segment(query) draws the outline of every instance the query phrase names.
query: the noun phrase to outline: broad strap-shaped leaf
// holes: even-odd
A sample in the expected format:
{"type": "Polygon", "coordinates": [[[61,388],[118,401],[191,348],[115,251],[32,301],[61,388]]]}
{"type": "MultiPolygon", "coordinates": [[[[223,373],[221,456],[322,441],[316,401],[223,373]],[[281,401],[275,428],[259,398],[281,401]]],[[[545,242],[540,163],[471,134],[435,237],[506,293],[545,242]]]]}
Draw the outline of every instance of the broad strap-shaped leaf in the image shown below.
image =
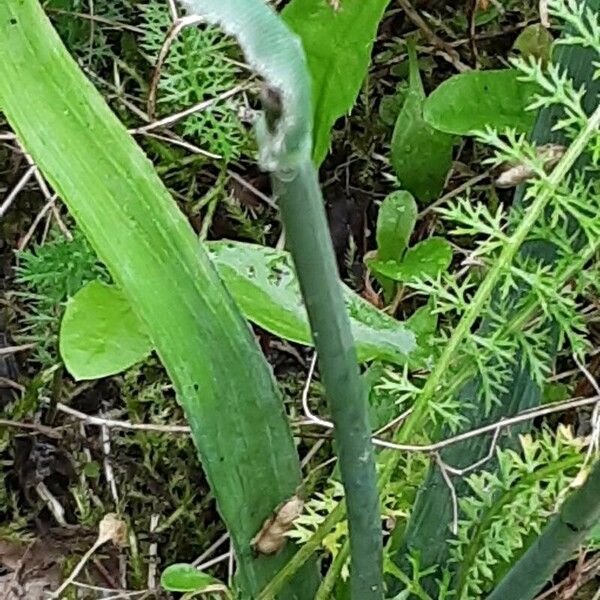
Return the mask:
{"type": "Polygon", "coordinates": [[[391,142],[391,163],[402,188],[412,193],[420,203],[426,203],[438,197],[442,190],[449,170],[452,164],[452,153],[455,137],[434,128],[423,119],[423,108],[426,96],[422,85],[414,43],[410,40],[407,44],[409,61],[409,88],[406,98],[396,121],[391,142]]]}
{"type": "Polygon", "coordinates": [[[425,121],[434,128],[450,134],[469,135],[478,130],[483,130],[487,127],[498,129],[512,128],[524,133],[529,132],[534,124],[535,112],[525,110],[532,100],[537,88],[534,84],[521,81],[519,72],[513,68],[500,70],[474,71],[457,74],[448,79],[432,92],[425,102],[423,112],[425,121]]]}
{"type": "Polygon", "coordinates": [[[60,353],[68,371],[76,380],[94,379],[116,374],[141,361],[148,356],[153,347],[146,331],[146,327],[131,308],[130,304],[118,288],[99,281],[92,281],[83,287],[67,304],[60,328],[60,353]]]}
{"type": "MultiPolygon", "coordinates": [[[[291,544],[276,556],[262,557],[254,554],[250,542],[277,505],[294,494],[300,482],[299,461],[273,375],[244,320],[190,226],[138,146],[70,56],[36,0],[3,0],[0,4],[0,106],[20,140],[65,204],[145,327],[171,379],[192,430],[193,437],[222,516],[232,537],[238,569],[238,583],[244,597],[254,597],[294,552],[291,544]]],[[[283,592],[281,597],[303,599],[314,598],[315,570],[309,570],[283,592]]]]}
{"type": "Polygon", "coordinates": [[[320,165],[329,149],[332,128],[338,118],[349,113],[356,100],[367,73],[377,29],[389,0],[342,0],[337,8],[326,0],[291,0],[281,14],[288,25],[302,40],[311,76],[314,113],[314,134],[313,157],[316,166],[320,165]]]}

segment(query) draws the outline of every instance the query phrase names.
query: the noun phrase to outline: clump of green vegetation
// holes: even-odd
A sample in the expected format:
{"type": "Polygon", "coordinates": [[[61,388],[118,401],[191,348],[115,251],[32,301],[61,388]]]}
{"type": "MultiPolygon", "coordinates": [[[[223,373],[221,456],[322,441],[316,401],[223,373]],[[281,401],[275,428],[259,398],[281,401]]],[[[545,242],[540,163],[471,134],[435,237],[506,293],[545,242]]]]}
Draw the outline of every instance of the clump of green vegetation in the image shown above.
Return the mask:
{"type": "Polygon", "coordinates": [[[120,38],[117,28],[110,34],[108,30],[95,21],[93,17],[98,16],[110,23],[124,23],[131,16],[133,4],[130,0],[95,0],[92,7],[86,0],[50,0],[46,4],[46,8],[56,27],[57,31],[71,52],[82,65],[98,70],[108,67],[116,55],[112,44],[120,38]],[[89,19],[84,18],[80,15],[90,15],[89,19]]]}
{"type": "MultiPolygon", "coordinates": [[[[585,439],[556,424],[517,439],[498,425],[491,450],[480,434],[458,442],[447,437],[537,405],[557,363],[570,369],[573,354],[582,361],[590,348],[597,282],[600,197],[588,171],[598,171],[598,110],[592,118],[579,81],[568,79],[569,66],[527,62],[534,54],[506,38],[504,51],[495,52],[509,25],[535,17],[539,8],[509,0],[437,21],[439,6],[425,15],[441,37],[432,53],[428,36],[389,42],[388,27],[382,27],[383,50],[361,91],[371,46],[338,44],[336,34],[358,41],[368,28],[341,27],[352,11],[370,11],[372,43],[380,20],[409,18],[375,0],[368,6],[343,0],[339,11],[324,0],[290,0],[283,14],[302,37],[317,97],[318,159],[326,154],[332,122],[350,110],[355,98],[341,92],[342,83],[356,82],[357,109],[333,137],[333,151],[324,166],[324,187],[344,187],[347,196],[365,192],[372,215],[346,238],[348,268],[359,262],[362,272],[352,280],[378,308],[346,299],[358,348],[368,340],[371,360],[374,344],[408,344],[398,365],[385,354],[368,370],[370,421],[359,463],[370,452],[370,433],[412,448],[378,453],[378,482],[344,475],[344,483],[358,481],[381,497],[371,530],[385,534],[384,569],[379,568],[374,547],[350,550],[340,469],[313,468],[302,481],[305,509],[289,533],[305,558],[319,551],[329,568],[316,595],[311,587],[297,597],[348,597],[347,575],[365,568],[379,580],[385,570],[387,597],[428,600],[474,600],[488,595],[528,548],[574,486],[586,487],[585,439]],[[515,197],[496,178],[509,166],[529,172],[515,197]],[[550,166],[543,155],[546,134],[561,138],[561,156],[550,166]],[[450,136],[442,161],[430,160],[439,135],[450,136]],[[459,60],[484,67],[446,78],[459,60]],[[311,9],[323,11],[318,25],[305,26],[311,9]],[[517,47],[524,57],[506,70],[506,59],[517,47]],[[442,60],[439,43],[456,42],[442,60]],[[468,179],[465,196],[459,196],[457,180],[468,179]],[[386,159],[390,139],[393,148],[401,160],[386,159]],[[325,54],[328,58],[325,84],[320,80],[325,54]],[[496,150],[485,173],[480,164],[496,150]],[[537,110],[542,116],[531,136],[537,110]]],[[[79,480],[70,489],[78,523],[92,529],[106,511],[117,509],[129,520],[128,585],[146,587],[150,544],[157,541],[160,564],[192,559],[222,530],[212,495],[216,495],[236,553],[240,591],[272,599],[283,584],[278,574],[263,588],[243,579],[255,567],[249,549],[266,515],[299,488],[298,457],[282,422],[267,423],[271,414],[284,414],[265,369],[265,387],[237,376],[230,366],[252,358],[237,353],[246,324],[230,335],[200,336],[219,320],[201,313],[206,270],[194,271],[201,252],[190,229],[186,238],[169,229],[176,211],[162,213],[158,198],[167,196],[144,159],[127,168],[129,155],[122,153],[103,198],[111,206],[103,226],[119,229],[118,247],[102,249],[116,275],[124,252],[153,259],[139,270],[154,277],[118,276],[132,289],[124,308],[140,309],[189,418],[213,492],[203,478],[190,437],[145,431],[112,433],[112,460],[119,498],[105,486],[100,447],[83,447],[82,435],[65,442],[79,467],[79,480]],[[264,448],[279,426],[283,443],[264,448]],[[221,369],[194,369],[224,359],[221,369]],[[270,467],[269,477],[258,486],[257,479],[270,467]],[[120,199],[131,193],[126,212],[120,199]],[[173,283],[159,291],[155,281],[173,283]]],[[[212,190],[205,192],[217,165],[162,140],[142,138],[167,186],[191,216],[203,211],[199,238],[207,239],[218,204],[227,194],[227,161],[241,157],[247,146],[246,132],[238,116],[238,100],[218,98],[238,83],[242,73],[233,44],[215,28],[203,25],[179,34],[159,71],[154,119],[207,100],[208,108],[173,125],[170,130],[223,159],[212,190]]],[[[96,2],[93,9],[77,0],[54,0],[53,5],[83,12],[93,11],[136,26],[125,34],[100,20],[93,26],[85,19],[69,30],[64,12],[56,13],[60,31],[81,65],[98,78],[128,127],[143,120],[151,74],[172,22],[167,5],[159,0],[96,2]],[[117,45],[136,36],[141,41],[133,51],[117,45]]],[[[237,241],[206,243],[223,282],[246,316],[275,336],[309,345],[311,341],[299,294],[272,248],[255,248],[237,241]]],[[[56,332],[64,300],[90,279],[109,279],[77,232],[73,243],[51,236],[49,244],[22,255],[19,276],[30,338],[40,340],[34,357],[43,367],[56,363],[56,332]],[[53,346],[43,347],[48,331],[52,331],[53,346]]],[[[103,414],[136,422],[173,425],[185,419],[164,369],[153,356],[110,381],[114,394],[99,396],[103,414]]],[[[551,14],[574,28],[558,42],[599,50],[597,12],[586,13],[576,0],[550,0],[551,14]]],[[[255,215],[251,204],[233,198],[220,208],[228,216],[224,230],[262,244],[274,243],[272,213],[255,215]]],[[[107,206],[89,203],[95,191],[91,185],[88,197],[68,188],[63,199],[93,224],[107,206]]],[[[91,138],[57,128],[67,141],[106,156],[91,138]]],[[[11,418],[29,417],[27,398],[40,391],[32,383],[11,418]]],[[[3,104],[19,119],[18,88],[13,85],[3,104]]],[[[318,278],[317,289],[336,281],[333,262],[318,278]]],[[[276,373],[298,397],[297,372],[276,373]]],[[[45,147],[30,135],[31,154],[43,165],[45,147]]],[[[328,457],[333,447],[319,440],[311,461],[328,457]]],[[[90,353],[106,343],[108,336],[88,334],[90,353]]],[[[18,520],[17,504],[0,485],[0,496],[18,520]]],[[[56,180],[71,182],[63,163],[50,170],[56,180]]],[[[90,173],[73,152],[70,162],[84,180],[90,173]]],[[[293,209],[308,207],[306,190],[297,190],[293,209]]],[[[88,226],[89,237],[100,247],[106,240],[88,226]]],[[[293,552],[278,552],[276,573],[293,552]]],[[[92,303],[82,317],[87,322],[98,316],[92,303]]],[[[282,568],[288,578],[299,568],[293,561],[282,568]]],[[[131,140],[113,123],[122,136],[114,155],[131,140]]],[[[298,180],[282,178],[284,218],[286,187],[298,180]]],[[[223,307],[218,289],[208,305],[223,307]]],[[[117,342],[127,344],[122,328],[115,327],[117,342]]],[[[335,450],[344,453],[337,424],[335,450]]],[[[347,392],[340,413],[351,414],[347,392]]],[[[69,77],[48,78],[48,88],[69,77]]],[[[286,223],[287,243],[294,247],[293,235],[286,223]]],[[[304,242],[304,259],[311,251],[310,239],[304,242]]],[[[104,126],[113,115],[100,112],[104,126]]],[[[251,374],[265,367],[258,359],[251,374]]],[[[299,401],[286,409],[296,415],[299,401]]],[[[111,314],[122,325],[121,310],[111,314]]],[[[520,431],[534,426],[524,419],[520,431]]]]}
{"type": "Polygon", "coordinates": [[[85,237],[79,230],[74,229],[72,240],[68,240],[59,232],[53,230],[45,243],[36,245],[19,253],[15,279],[20,288],[12,294],[19,299],[26,313],[21,322],[22,327],[18,338],[21,343],[35,343],[31,356],[43,369],[56,364],[58,357],[58,333],[65,302],[88,282],[98,279],[105,281],[110,281],[107,272],[89,245],[85,237]]]}
{"type": "MultiPolygon", "coordinates": [[[[190,27],[181,32],[173,42],[160,72],[157,95],[157,116],[164,116],[182,110],[200,102],[212,100],[229,91],[240,82],[241,69],[235,59],[235,45],[215,26],[190,27]]],[[[231,98],[223,100],[217,100],[205,109],[184,119],[179,126],[181,133],[197,142],[202,149],[221,156],[227,161],[236,160],[246,147],[248,137],[238,115],[240,104],[238,100],[231,98]]],[[[141,39],[141,46],[147,53],[150,60],[155,63],[172,23],[167,4],[158,0],[141,5],[143,33],[141,39]]]]}
{"type": "Polygon", "coordinates": [[[497,451],[498,469],[497,473],[486,471],[469,476],[468,481],[470,495],[462,499],[460,505],[462,517],[457,537],[452,543],[452,562],[458,565],[458,597],[462,600],[482,596],[498,578],[498,573],[507,569],[528,543],[531,537],[539,533],[550,515],[564,498],[569,486],[580,471],[584,457],[582,451],[583,439],[574,437],[569,429],[560,426],[556,434],[546,429],[536,436],[525,435],[520,438],[520,451],[508,449],[497,451]]]}

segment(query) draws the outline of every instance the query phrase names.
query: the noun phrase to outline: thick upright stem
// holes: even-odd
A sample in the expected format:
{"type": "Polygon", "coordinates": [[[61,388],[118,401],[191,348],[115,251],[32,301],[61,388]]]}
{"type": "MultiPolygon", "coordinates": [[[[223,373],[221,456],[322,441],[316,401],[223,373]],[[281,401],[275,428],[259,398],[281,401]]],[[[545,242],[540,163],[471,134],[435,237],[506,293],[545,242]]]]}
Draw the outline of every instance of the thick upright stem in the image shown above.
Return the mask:
{"type": "Polygon", "coordinates": [[[368,418],[366,394],[361,381],[347,313],[344,302],[315,167],[309,160],[303,162],[289,179],[277,174],[273,177],[278,196],[287,237],[308,312],[330,411],[335,425],[335,436],[346,497],[351,549],[351,582],[352,598],[363,600],[382,598],[382,537],[374,455],[368,418]]]}

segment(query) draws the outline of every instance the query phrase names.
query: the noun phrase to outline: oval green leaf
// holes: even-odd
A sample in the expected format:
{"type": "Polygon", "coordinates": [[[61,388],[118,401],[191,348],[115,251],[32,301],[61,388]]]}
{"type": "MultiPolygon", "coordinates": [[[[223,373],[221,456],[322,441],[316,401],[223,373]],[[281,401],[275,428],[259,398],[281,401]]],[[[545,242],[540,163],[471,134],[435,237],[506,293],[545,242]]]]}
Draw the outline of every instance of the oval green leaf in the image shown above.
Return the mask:
{"type": "Polygon", "coordinates": [[[219,581],[213,577],[195,568],[193,565],[185,563],[178,563],[169,566],[161,573],[161,587],[165,590],[171,592],[197,592],[208,591],[207,588],[214,588],[215,584],[221,585],[219,581]]]}
{"type": "MultiPolygon", "coordinates": [[[[239,307],[248,319],[270,332],[281,337],[301,344],[312,345],[308,320],[300,291],[289,253],[249,243],[226,241],[206,243],[213,262],[239,307]]],[[[362,362],[374,359],[382,359],[403,364],[416,347],[415,336],[404,325],[380,311],[344,285],[344,294],[359,358],[362,362]]]]}
{"type": "Polygon", "coordinates": [[[528,59],[532,58],[541,61],[544,66],[550,59],[554,40],[552,35],[549,30],[540,23],[536,23],[528,26],[521,32],[513,44],[513,48],[519,51],[524,58],[528,59]]]}
{"type": "Polygon", "coordinates": [[[450,244],[443,238],[432,237],[417,244],[408,250],[401,262],[392,260],[385,261],[373,260],[368,262],[370,268],[384,276],[399,282],[407,282],[414,278],[427,276],[434,277],[449,268],[452,258],[452,250],[450,244]]]}
{"type": "Polygon", "coordinates": [[[400,260],[406,249],[416,222],[418,210],[415,200],[409,192],[399,190],[388,195],[382,203],[378,214],[376,234],[377,246],[377,256],[379,260],[400,260]]]}
{"type": "Polygon", "coordinates": [[[60,330],[59,345],[61,356],[69,373],[77,380],[94,379],[116,374],[146,358],[153,349],[143,324],[132,311],[128,302],[116,287],[97,281],[92,281],[79,290],[67,303],[60,330]]]}
{"type": "Polygon", "coordinates": [[[425,121],[434,128],[450,134],[463,135],[470,135],[477,131],[489,127],[501,130],[511,128],[524,133],[530,132],[534,122],[535,112],[525,110],[531,102],[536,89],[536,85],[518,80],[521,74],[512,68],[502,70],[474,71],[454,75],[444,82],[424,101],[423,114],[425,121]]]}
{"type": "Polygon", "coordinates": [[[449,170],[452,164],[452,153],[455,137],[431,127],[423,118],[423,110],[425,95],[422,85],[414,43],[409,41],[407,45],[409,60],[409,70],[410,88],[395,124],[391,145],[391,163],[402,187],[412,193],[422,204],[438,197],[442,190],[449,170]]]}

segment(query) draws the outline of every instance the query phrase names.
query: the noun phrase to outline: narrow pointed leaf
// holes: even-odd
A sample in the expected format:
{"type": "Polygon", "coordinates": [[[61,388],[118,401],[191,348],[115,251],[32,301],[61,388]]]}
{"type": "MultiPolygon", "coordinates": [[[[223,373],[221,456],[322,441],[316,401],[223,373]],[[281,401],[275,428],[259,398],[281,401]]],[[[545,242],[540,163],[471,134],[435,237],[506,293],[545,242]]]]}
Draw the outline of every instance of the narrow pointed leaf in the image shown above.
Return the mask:
{"type": "Polygon", "coordinates": [[[329,149],[332,128],[338,118],[349,113],[357,98],[368,69],[373,45],[379,24],[389,0],[342,0],[338,9],[326,0],[292,0],[283,10],[282,15],[289,27],[301,38],[311,75],[314,116],[314,141],[313,160],[318,165],[323,161],[329,149]]]}
{"type": "Polygon", "coordinates": [[[443,188],[448,172],[452,164],[452,153],[455,137],[431,126],[423,117],[423,108],[426,98],[421,81],[414,44],[408,43],[409,56],[410,86],[406,98],[395,124],[391,144],[391,163],[402,188],[412,193],[420,203],[425,203],[438,197],[443,188]]]}
{"type": "MultiPolygon", "coordinates": [[[[189,421],[195,443],[222,516],[232,538],[238,569],[238,584],[244,597],[254,597],[295,551],[290,544],[276,556],[256,556],[250,542],[277,505],[294,494],[301,480],[298,458],[272,373],[249,329],[187,221],[156,174],[154,168],[65,49],[36,0],[3,0],[0,4],[0,106],[19,139],[66,205],[144,326],[169,375],[189,421]]],[[[304,599],[314,597],[314,570],[310,569],[282,593],[282,597],[304,599]]]]}

